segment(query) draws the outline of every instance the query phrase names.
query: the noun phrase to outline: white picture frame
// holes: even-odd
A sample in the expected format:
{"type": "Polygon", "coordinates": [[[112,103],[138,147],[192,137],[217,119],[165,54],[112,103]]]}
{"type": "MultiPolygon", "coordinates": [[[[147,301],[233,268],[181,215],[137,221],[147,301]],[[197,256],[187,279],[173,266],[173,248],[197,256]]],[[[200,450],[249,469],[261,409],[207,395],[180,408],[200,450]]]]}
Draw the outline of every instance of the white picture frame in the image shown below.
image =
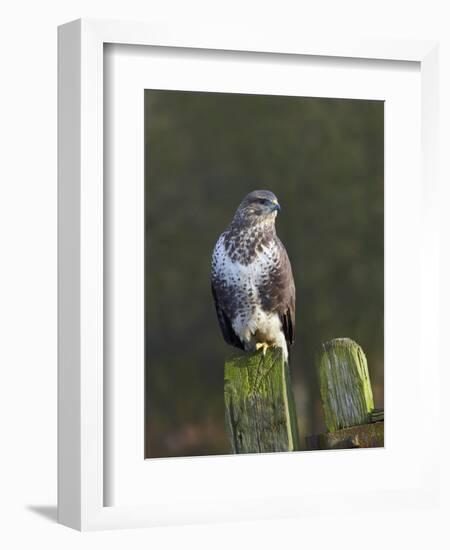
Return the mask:
{"type": "MultiPolygon", "coordinates": [[[[231,37],[227,28],[166,28],[158,24],[89,20],[79,20],[60,27],[58,35],[59,134],[58,161],[59,256],[58,449],[58,516],[60,523],[82,530],[114,528],[297,515],[320,512],[325,506],[320,496],[324,489],[318,485],[316,499],[309,495],[306,503],[296,491],[284,500],[276,502],[277,512],[273,511],[272,500],[261,496],[239,504],[240,494],[231,502],[216,495],[215,504],[186,494],[168,510],[164,509],[163,493],[155,494],[152,505],[105,506],[104,445],[104,354],[103,346],[104,284],[103,99],[104,89],[103,68],[105,44],[122,44],[250,52],[415,62],[420,64],[421,94],[421,166],[422,214],[421,257],[421,297],[421,313],[427,320],[427,326],[421,325],[420,342],[427,342],[427,373],[424,377],[424,356],[419,360],[422,401],[430,405],[428,420],[436,413],[433,399],[437,392],[438,351],[437,338],[438,301],[437,296],[437,225],[436,172],[438,105],[437,99],[438,47],[434,41],[367,39],[359,37],[335,38],[262,36],[237,29],[231,37]]],[[[392,491],[388,506],[419,505],[436,499],[438,480],[431,458],[433,450],[432,444],[420,463],[419,482],[410,487],[392,491]]],[[[360,504],[340,490],[327,497],[327,507],[339,506],[344,511],[360,504]]],[[[288,457],[279,455],[264,458],[274,468],[281,462],[294,474],[295,462],[292,454],[288,457]]],[[[234,457],[235,460],[250,461],[252,457],[234,457]]],[[[431,421],[429,430],[435,430],[431,421]]]]}

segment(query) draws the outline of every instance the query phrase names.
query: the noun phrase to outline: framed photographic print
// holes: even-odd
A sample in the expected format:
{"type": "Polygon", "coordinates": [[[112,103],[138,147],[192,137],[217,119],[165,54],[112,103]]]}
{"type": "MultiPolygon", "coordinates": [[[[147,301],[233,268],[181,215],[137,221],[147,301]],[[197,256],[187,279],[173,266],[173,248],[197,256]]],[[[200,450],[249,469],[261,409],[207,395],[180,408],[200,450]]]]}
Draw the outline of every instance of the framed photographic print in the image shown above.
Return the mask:
{"type": "Polygon", "coordinates": [[[434,42],[271,37],[184,28],[177,33],[153,24],[82,20],[61,26],[59,32],[59,522],[81,530],[290,516],[332,509],[350,510],[364,497],[370,507],[423,504],[436,498],[433,444],[411,450],[414,431],[430,428],[437,374],[437,321],[434,169],[437,137],[437,46],[434,42]],[[430,413],[410,423],[411,414],[422,407],[430,413]]]}

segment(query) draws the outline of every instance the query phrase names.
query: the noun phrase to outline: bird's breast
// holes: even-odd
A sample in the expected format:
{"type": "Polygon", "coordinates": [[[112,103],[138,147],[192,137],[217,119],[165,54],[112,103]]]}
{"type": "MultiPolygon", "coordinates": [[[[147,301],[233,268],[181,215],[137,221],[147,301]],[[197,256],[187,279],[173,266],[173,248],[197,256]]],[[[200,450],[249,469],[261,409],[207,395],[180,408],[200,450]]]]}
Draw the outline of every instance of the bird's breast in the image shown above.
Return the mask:
{"type": "Polygon", "coordinates": [[[219,241],[215,249],[212,262],[212,274],[225,285],[234,289],[239,292],[251,294],[269,281],[271,275],[278,262],[278,256],[275,247],[268,243],[267,245],[261,244],[259,251],[255,254],[251,262],[242,261],[233,254],[228,251],[225,243],[219,241]]]}

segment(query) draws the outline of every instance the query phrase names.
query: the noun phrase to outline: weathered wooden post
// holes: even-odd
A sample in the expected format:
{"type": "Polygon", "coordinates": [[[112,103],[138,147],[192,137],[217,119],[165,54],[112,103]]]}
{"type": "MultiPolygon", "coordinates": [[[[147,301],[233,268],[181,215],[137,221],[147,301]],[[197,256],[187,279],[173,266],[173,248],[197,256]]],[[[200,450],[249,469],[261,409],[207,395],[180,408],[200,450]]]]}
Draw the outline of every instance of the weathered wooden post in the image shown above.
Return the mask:
{"type": "Polygon", "coordinates": [[[374,404],[366,357],[361,347],[349,338],[338,338],[323,344],[317,362],[321,396],[327,433],[307,437],[307,444],[310,449],[321,449],[384,446],[384,414],[382,410],[374,409],[374,404]]]}
{"type": "Polygon", "coordinates": [[[291,385],[288,365],[284,362],[281,349],[277,348],[269,348],[265,355],[262,350],[252,353],[245,353],[234,357],[225,363],[225,410],[226,422],[233,453],[251,453],[299,450],[299,439],[297,421],[291,385]]]}
{"type": "Polygon", "coordinates": [[[329,341],[322,345],[322,351],[317,362],[320,385],[320,390],[325,418],[326,429],[331,432],[343,428],[366,423],[369,419],[369,414],[374,407],[372,392],[369,376],[366,357],[360,346],[348,338],[340,338],[329,341]]]}

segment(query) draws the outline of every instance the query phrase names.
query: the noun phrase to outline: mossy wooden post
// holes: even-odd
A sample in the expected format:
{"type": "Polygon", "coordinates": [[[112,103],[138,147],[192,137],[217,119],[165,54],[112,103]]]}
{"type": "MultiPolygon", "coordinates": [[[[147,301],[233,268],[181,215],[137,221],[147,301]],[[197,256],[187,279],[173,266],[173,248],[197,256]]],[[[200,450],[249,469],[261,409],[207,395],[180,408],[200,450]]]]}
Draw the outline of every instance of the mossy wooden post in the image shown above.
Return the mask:
{"type": "Polygon", "coordinates": [[[361,347],[353,341],[347,338],[338,338],[322,344],[322,351],[318,359],[318,366],[321,395],[325,419],[325,424],[328,432],[334,432],[340,429],[363,424],[370,422],[370,414],[374,407],[372,391],[369,376],[366,357],[361,347]]]}
{"type": "Polygon", "coordinates": [[[251,453],[299,450],[299,440],[297,422],[288,366],[283,359],[280,348],[269,348],[264,356],[262,350],[252,353],[245,353],[235,357],[225,363],[225,417],[233,453],[251,453]]]}
{"type": "Polygon", "coordinates": [[[360,346],[350,339],[344,338],[338,338],[323,344],[317,361],[321,398],[325,417],[326,433],[314,434],[306,437],[306,445],[308,449],[339,449],[380,447],[384,446],[384,409],[374,409],[372,391],[369,377],[367,361],[364,353],[360,346]]]}

